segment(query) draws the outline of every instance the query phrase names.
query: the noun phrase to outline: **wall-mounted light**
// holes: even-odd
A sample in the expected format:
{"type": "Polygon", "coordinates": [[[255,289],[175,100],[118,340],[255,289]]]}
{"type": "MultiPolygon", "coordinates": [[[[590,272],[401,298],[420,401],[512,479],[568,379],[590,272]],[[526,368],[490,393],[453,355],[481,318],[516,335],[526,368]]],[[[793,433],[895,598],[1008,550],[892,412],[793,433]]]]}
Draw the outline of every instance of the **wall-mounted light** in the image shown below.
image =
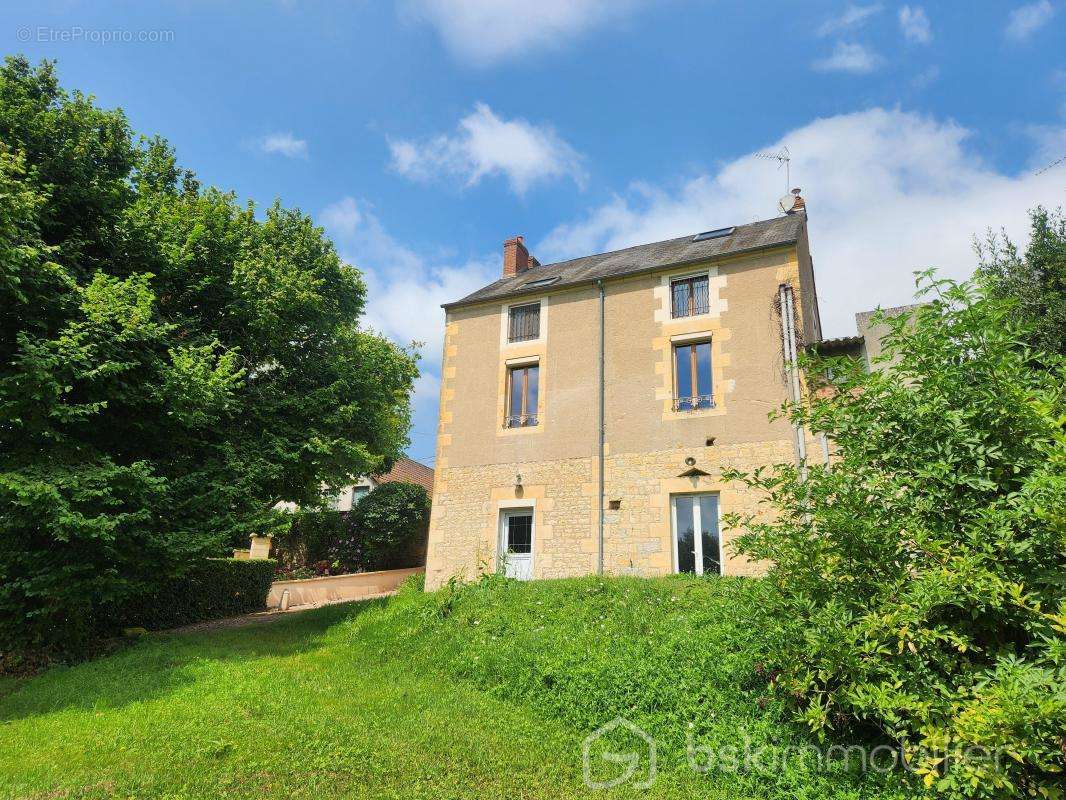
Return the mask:
{"type": "Polygon", "coordinates": [[[521,488],[522,486],[522,476],[520,473],[516,473],[515,478],[515,482],[514,484],[516,489],[521,488]]]}
{"type": "Polygon", "coordinates": [[[684,463],[688,466],[693,466],[697,463],[695,458],[690,456],[686,458],[684,463]]]}

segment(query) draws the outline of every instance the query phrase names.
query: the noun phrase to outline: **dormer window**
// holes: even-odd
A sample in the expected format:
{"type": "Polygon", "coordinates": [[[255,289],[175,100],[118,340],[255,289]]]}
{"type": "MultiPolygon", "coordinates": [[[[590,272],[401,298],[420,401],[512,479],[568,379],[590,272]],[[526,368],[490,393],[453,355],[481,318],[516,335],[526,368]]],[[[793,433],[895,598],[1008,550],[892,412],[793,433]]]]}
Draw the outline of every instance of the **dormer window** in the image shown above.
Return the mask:
{"type": "Polygon", "coordinates": [[[707,274],[671,280],[672,318],[680,318],[708,313],[709,309],[709,283],[707,274]]]}
{"type": "Polygon", "coordinates": [[[511,306],[508,312],[508,343],[536,340],[540,335],[540,302],[511,306]]]}

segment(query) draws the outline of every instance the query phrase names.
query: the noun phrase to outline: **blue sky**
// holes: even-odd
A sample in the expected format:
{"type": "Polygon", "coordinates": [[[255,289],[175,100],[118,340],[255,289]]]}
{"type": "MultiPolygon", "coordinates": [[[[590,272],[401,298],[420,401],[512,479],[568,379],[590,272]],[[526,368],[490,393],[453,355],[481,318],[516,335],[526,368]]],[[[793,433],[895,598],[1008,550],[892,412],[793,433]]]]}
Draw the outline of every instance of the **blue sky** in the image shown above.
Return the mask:
{"type": "Polygon", "coordinates": [[[913,269],[933,266],[960,277],[973,269],[972,237],[993,226],[1024,242],[1027,209],[1035,204],[1062,205],[1066,199],[1066,164],[1035,174],[1066,154],[1066,2],[756,3],[685,0],[408,0],[368,2],[87,3],[4,4],[5,51],[58,60],[64,84],[95,94],[104,106],[122,106],[137,131],[165,135],[203,180],[267,205],[276,197],[313,215],[330,232],[344,258],[365,271],[370,289],[367,323],[400,342],[425,341],[410,455],[432,463],[443,318],[438,306],[498,277],[503,239],[521,232],[542,262],[773,216],[787,180],[774,163],[752,154],[789,147],[792,179],[807,199],[825,334],[851,333],[854,312],[910,300],[913,269]]]}

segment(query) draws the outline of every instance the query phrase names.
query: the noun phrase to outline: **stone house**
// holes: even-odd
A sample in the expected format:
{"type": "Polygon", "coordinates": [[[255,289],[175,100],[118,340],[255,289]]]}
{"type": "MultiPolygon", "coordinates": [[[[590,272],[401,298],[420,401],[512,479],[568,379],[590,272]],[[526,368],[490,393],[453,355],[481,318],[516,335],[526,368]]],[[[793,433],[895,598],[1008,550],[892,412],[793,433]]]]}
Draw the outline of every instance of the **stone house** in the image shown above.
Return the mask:
{"type": "Polygon", "coordinates": [[[723,470],[818,456],[819,443],[783,420],[769,421],[768,413],[802,390],[794,365],[797,351],[822,339],[804,203],[797,195],[792,211],[779,217],[542,266],[518,236],[504,243],[501,279],[447,305],[434,490],[427,562],[427,588],[436,588],[453,575],[468,578],[497,569],[518,578],[551,578],[595,573],[657,575],[673,572],[751,574],[760,568],[731,551],[735,533],[721,530],[721,514],[758,510],[757,497],[720,477],[723,470]]]}

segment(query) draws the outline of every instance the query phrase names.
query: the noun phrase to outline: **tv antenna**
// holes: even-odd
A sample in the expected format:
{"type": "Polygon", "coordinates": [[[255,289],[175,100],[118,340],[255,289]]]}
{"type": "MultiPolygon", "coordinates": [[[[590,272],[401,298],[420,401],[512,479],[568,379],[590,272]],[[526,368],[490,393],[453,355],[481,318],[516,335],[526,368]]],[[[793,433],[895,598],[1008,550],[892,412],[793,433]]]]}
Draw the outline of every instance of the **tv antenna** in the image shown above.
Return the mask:
{"type": "Polygon", "coordinates": [[[791,185],[790,174],[790,154],[787,146],[782,146],[781,151],[776,153],[772,152],[756,152],[753,157],[768,160],[778,161],[778,169],[784,166],[786,174],[786,193],[791,185]]]}

